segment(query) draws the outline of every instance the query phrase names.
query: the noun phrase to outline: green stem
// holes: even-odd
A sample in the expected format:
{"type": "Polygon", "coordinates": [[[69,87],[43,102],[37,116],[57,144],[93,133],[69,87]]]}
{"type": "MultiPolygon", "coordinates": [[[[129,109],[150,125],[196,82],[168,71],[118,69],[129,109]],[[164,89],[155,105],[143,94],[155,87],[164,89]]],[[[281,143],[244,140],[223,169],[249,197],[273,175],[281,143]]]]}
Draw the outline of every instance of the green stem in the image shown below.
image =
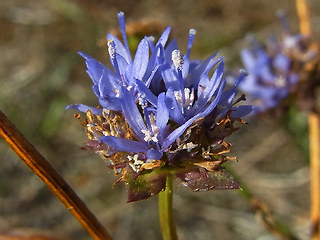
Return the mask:
{"type": "Polygon", "coordinates": [[[173,208],[172,204],[173,194],[173,187],[172,181],[173,183],[173,178],[172,174],[168,174],[167,177],[166,182],[166,186],[165,190],[160,192],[159,195],[159,217],[162,235],[163,236],[163,240],[176,240],[178,239],[175,226],[173,214],[173,208]]]}

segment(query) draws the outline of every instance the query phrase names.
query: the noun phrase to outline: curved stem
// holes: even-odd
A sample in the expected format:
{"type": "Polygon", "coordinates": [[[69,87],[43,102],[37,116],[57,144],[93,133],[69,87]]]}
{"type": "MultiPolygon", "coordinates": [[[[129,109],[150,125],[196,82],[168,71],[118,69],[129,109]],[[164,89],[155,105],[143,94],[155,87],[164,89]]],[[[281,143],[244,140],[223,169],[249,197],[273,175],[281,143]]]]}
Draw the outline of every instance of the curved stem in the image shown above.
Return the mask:
{"type": "Polygon", "coordinates": [[[166,186],[165,190],[160,192],[159,195],[159,217],[162,235],[163,236],[163,240],[178,240],[177,236],[176,229],[174,221],[173,212],[173,207],[172,203],[173,195],[173,188],[172,190],[173,184],[173,178],[172,174],[168,174],[167,177],[166,182],[166,186]]]}
{"type": "Polygon", "coordinates": [[[37,150],[33,145],[28,142],[28,141],[5,115],[0,109],[0,135],[21,159],[49,188],[56,196],[76,218],[95,240],[111,240],[111,238],[105,229],[85,204],[65,181],[56,171],[51,165],[37,150]]]}

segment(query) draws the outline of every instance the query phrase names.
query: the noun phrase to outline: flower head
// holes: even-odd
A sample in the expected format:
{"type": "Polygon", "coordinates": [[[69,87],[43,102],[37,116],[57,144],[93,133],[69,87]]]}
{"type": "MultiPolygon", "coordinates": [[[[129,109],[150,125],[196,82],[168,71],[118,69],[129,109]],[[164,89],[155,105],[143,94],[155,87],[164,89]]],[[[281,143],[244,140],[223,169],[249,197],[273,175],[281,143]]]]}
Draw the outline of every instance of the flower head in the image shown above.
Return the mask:
{"type": "Polygon", "coordinates": [[[119,180],[125,181],[129,192],[128,201],[134,201],[144,199],[156,194],[165,188],[165,181],[167,174],[174,174],[186,185],[195,191],[206,191],[212,189],[230,189],[239,187],[238,183],[221,166],[229,157],[224,155],[230,151],[231,144],[225,142],[225,138],[235,131],[234,121],[244,122],[240,119],[252,110],[251,106],[235,106],[243,97],[235,100],[238,85],[244,79],[245,74],[241,72],[237,81],[230,89],[226,90],[226,82],[223,76],[224,58],[215,59],[216,53],[203,62],[199,60],[191,61],[190,56],[196,30],[191,29],[189,33],[188,46],[185,56],[181,53],[174,39],[167,45],[170,27],[164,31],[157,43],[153,43],[151,38],[145,37],[139,44],[134,60],[131,59],[125,32],[123,14],[119,13],[119,19],[124,45],[113,35],[108,35],[109,53],[114,72],[91,58],[85,57],[89,74],[94,83],[94,90],[99,100],[101,108],[92,108],[74,104],[71,108],[86,112],[86,118],[83,123],[90,141],[85,145],[85,149],[92,150],[109,159],[116,174],[123,174],[119,180]]]}
{"type": "MultiPolygon", "coordinates": [[[[294,35],[289,32],[289,28],[285,16],[282,11],[279,16],[282,26],[282,36],[279,40],[274,37],[270,38],[265,47],[252,37],[249,37],[250,47],[241,51],[241,58],[249,76],[244,80],[240,86],[241,90],[246,93],[249,102],[257,106],[256,110],[259,112],[273,108],[279,105],[283,99],[287,97],[290,93],[299,90],[301,93],[301,84],[313,70],[316,66],[319,60],[319,56],[317,46],[310,42],[309,37],[300,34],[294,35]]],[[[311,84],[311,79],[307,81],[311,84]]]]}

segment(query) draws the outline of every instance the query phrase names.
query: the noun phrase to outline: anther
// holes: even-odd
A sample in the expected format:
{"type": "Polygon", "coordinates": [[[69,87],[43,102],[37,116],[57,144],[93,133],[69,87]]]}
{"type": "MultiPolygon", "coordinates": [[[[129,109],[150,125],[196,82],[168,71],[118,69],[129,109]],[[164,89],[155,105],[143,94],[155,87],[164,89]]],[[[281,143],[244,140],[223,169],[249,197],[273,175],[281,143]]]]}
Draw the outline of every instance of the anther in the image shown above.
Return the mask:
{"type": "Polygon", "coordinates": [[[172,60],[175,67],[179,70],[183,69],[182,68],[183,62],[183,57],[179,50],[175,49],[177,50],[172,51],[172,60]]]}

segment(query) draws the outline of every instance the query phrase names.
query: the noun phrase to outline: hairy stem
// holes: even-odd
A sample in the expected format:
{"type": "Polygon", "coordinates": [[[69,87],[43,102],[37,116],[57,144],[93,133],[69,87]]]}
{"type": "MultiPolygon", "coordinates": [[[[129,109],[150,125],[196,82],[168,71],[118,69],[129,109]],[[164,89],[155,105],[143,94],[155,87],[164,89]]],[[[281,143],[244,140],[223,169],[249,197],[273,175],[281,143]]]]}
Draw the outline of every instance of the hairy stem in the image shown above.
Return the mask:
{"type": "Polygon", "coordinates": [[[173,212],[173,207],[172,203],[173,197],[173,178],[172,174],[168,174],[166,181],[166,186],[165,190],[160,192],[159,195],[159,217],[162,235],[163,236],[163,240],[178,240],[177,236],[176,229],[174,221],[173,212]]]}

